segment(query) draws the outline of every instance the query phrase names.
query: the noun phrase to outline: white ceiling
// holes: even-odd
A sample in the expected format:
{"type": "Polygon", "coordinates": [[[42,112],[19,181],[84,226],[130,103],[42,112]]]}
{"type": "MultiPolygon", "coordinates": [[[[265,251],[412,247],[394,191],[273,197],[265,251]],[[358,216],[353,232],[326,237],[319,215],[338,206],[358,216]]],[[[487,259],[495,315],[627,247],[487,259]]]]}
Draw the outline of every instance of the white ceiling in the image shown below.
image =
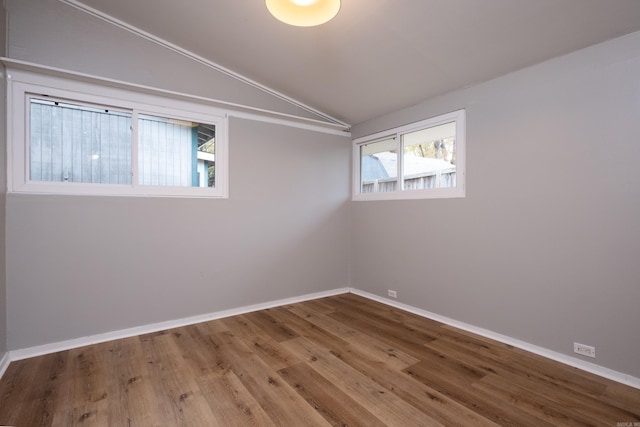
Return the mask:
{"type": "Polygon", "coordinates": [[[334,20],[318,27],[304,28],[287,26],[269,15],[263,0],[79,0],[84,4],[172,43],[347,123],[354,124],[412,105],[431,97],[494,78],[536,63],[625,34],[640,30],[640,0],[343,0],[340,12],[334,20]]]}

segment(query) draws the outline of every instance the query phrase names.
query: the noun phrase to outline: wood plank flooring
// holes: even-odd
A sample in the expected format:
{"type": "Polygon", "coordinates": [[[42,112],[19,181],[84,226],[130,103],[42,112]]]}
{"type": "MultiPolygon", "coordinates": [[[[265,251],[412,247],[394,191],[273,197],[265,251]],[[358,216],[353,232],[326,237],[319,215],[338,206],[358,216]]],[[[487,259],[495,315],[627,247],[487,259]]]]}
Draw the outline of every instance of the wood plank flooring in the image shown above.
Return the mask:
{"type": "Polygon", "coordinates": [[[20,427],[67,426],[350,426],[601,426],[640,425],[640,391],[467,332],[462,331],[350,294],[345,294],[61,352],[11,363],[0,383],[0,424],[20,427]]]}

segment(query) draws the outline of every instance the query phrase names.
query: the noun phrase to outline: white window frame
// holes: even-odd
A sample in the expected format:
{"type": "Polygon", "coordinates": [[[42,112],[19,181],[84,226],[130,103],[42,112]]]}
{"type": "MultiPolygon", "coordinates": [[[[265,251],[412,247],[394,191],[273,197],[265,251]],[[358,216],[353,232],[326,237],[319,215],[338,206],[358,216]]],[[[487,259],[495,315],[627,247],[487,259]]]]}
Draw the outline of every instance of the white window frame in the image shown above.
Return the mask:
{"type": "Polygon", "coordinates": [[[419,199],[446,198],[460,198],[465,197],[466,153],[466,118],[465,109],[456,111],[374,134],[354,139],[352,157],[353,162],[352,191],[352,200],[357,201],[392,200],[419,199]],[[402,135],[408,133],[444,124],[455,122],[456,130],[456,188],[448,188],[414,189],[408,190],[403,189],[403,164],[402,135]],[[385,139],[395,139],[397,145],[398,163],[396,190],[391,192],[381,192],[361,193],[361,165],[360,150],[361,146],[385,139]]]}
{"type": "Polygon", "coordinates": [[[188,100],[172,98],[148,91],[135,91],[113,85],[95,83],[90,79],[78,80],[52,75],[40,74],[22,70],[7,70],[7,149],[8,153],[7,176],[8,191],[14,193],[78,195],[119,196],[190,197],[228,198],[228,187],[228,115],[220,109],[188,100]],[[132,184],[114,184],[35,181],[30,180],[29,114],[30,110],[29,97],[44,99],[48,97],[71,103],[96,105],[132,112],[132,184]],[[215,187],[200,187],[156,186],[138,184],[138,141],[137,114],[143,114],[216,125],[216,178],[215,187]]]}

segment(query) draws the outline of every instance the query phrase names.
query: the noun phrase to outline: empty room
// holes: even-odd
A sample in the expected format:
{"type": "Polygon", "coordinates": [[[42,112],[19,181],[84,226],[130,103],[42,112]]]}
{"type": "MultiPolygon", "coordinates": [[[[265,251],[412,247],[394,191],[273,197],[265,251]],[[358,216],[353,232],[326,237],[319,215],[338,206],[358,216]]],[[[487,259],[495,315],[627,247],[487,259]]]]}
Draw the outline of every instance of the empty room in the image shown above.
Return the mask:
{"type": "Polygon", "coordinates": [[[3,0],[0,10],[0,142],[0,426],[591,426],[640,427],[640,0],[3,0]]]}

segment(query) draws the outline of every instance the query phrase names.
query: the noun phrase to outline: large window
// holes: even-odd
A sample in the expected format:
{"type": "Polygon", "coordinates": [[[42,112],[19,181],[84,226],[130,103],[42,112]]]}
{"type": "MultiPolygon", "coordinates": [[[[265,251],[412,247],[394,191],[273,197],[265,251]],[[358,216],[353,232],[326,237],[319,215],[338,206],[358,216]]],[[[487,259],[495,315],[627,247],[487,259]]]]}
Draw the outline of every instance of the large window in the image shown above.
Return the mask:
{"type": "Polygon", "coordinates": [[[69,194],[227,197],[227,163],[226,118],[219,112],[207,106],[143,93],[139,93],[56,78],[56,88],[37,84],[51,79],[27,73],[23,81],[15,78],[9,83],[10,121],[10,159],[9,190],[16,192],[69,194]]]}
{"type": "Polygon", "coordinates": [[[464,197],[465,151],[465,110],[461,110],[366,137],[354,140],[354,185],[353,196],[354,200],[376,200],[401,199],[464,197]]]}

